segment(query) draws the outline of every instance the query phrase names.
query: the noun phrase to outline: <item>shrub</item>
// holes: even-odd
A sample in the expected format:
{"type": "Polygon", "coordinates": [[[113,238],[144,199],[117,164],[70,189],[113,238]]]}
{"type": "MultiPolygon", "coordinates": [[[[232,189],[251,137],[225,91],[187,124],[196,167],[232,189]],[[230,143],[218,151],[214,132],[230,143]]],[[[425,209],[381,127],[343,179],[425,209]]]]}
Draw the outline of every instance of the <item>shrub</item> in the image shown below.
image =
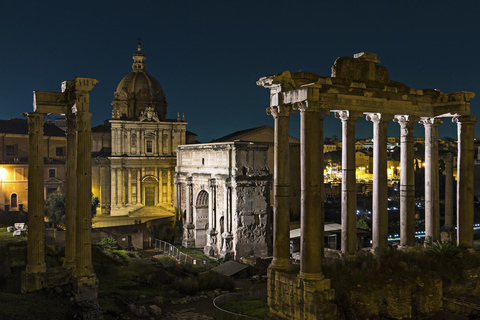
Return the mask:
{"type": "Polygon", "coordinates": [[[195,295],[199,290],[199,283],[197,279],[193,277],[187,277],[183,278],[175,278],[174,283],[174,288],[178,291],[183,294],[190,295],[195,295]]]}
{"type": "Polygon", "coordinates": [[[118,241],[112,238],[106,237],[108,238],[103,238],[98,242],[96,244],[104,247],[117,248],[119,248],[119,244],[118,241]]]}
{"type": "Polygon", "coordinates": [[[216,274],[212,272],[208,271],[199,275],[199,278],[198,276],[200,290],[204,291],[218,289],[226,290],[230,291],[235,288],[235,284],[233,280],[227,277],[216,274]]]}
{"type": "Polygon", "coordinates": [[[159,262],[162,264],[165,269],[170,269],[174,268],[177,264],[177,262],[175,258],[165,255],[158,258],[159,262]]]}

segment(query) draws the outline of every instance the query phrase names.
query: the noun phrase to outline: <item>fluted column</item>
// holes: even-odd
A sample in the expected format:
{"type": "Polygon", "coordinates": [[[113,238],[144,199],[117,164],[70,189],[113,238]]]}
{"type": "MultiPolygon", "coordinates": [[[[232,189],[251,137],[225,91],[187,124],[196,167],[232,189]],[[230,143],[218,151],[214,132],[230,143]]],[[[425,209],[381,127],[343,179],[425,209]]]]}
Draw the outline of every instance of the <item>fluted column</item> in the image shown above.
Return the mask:
{"type": "MultiPolygon", "coordinates": [[[[44,235],[45,231],[44,220],[44,156],[43,143],[44,121],[44,114],[32,113],[28,113],[27,116],[29,135],[29,154],[28,159],[29,163],[28,182],[28,213],[29,217],[28,230],[27,260],[26,273],[28,274],[46,272],[44,245],[44,235]]],[[[28,288],[35,290],[40,289],[41,287],[34,288],[28,288]]]]}
{"type": "Polygon", "coordinates": [[[400,247],[413,246],[415,241],[415,192],[414,169],[414,126],[415,120],[409,115],[400,115],[395,117],[394,121],[400,124],[400,147],[401,155],[400,160],[401,164],[400,191],[400,247]]]}
{"type": "Polygon", "coordinates": [[[290,230],[290,167],[289,144],[289,120],[290,116],[294,111],[291,105],[282,105],[267,108],[267,113],[273,116],[274,120],[274,187],[274,200],[273,209],[274,213],[273,224],[273,259],[271,263],[271,267],[278,270],[286,270],[290,268],[290,230]]]}
{"type": "Polygon", "coordinates": [[[111,168],[111,179],[110,177],[111,183],[111,206],[116,206],[117,204],[117,183],[116,168],[111,168]]]}
{"type": "Polygon", "coordinates": [[[458,245],[469,248],[473,248],[473,233],[474,211],[474,127],[478,117],[472,116],[459,116],[453,118],[453,122],[457,124],[458,149],[457,162],[457,237],[458,245]]]}
{"type": "Polygon", "coordinates": [[[438,241],[440,238],[439,195],[439,184],[438,161],[438,125],[442,123],[441,119],[429,118],[421,119],[421,123],[425,126],[425,240],[438,241]]]}
{"type": "Polygon", "coordinates": [[[320,280],[324,278],[322,273],[321,262],[324,250],[324,196],[323,187],[324,183],[323,168],[323,122],[326,112],[318,107],[311,105],[307,102],[297,105],[300,112],[300,139],[301,197],[301,256],[299,277],[309,280],[320,280]]]}
{"type": "Polygon", "coordinates": [[[67,149],[66,196],[66,200],[65,207],[66,205],[65,224],[66,228],[65,241],[65,258],[63,266],[68,269],[74,269],[76,264],[75,259],[76,243],[75,239],[76,219],[76,189],[77,185],[76,172],[77,150],[76,145],[77,141],[76,136],[77,127],[76,126],[76,118],[74,114],[67,114],[67,149]]]}
{"type": "Polygon", "coordinates": [[[341,199],[342,203],[341,210],[341,223],[342,227],[341,240],[341,251],[346,254],[353,255],[356,251],[356,219],[357,221],[356,212],[357,203],[356,200],[356,177],[355,172],[356,168],[355,149],[355,124],[361,113],[353,113],[350,111],[340,111],[335,114],[342,122],[342,192],[341,199]]]}
{"type": "Polygon", "coordinates": [[[387,209],[388,205],[387,201],[388,195],[387,172],[387,128],[388,120],[392,117],[379,113],[372,113],[367,115],[366,119],[373,122],[373,138],[374,142],[373,151],[373,181],[372,214],[372,246],[374,250],[380,247],[386,247],[388,244],[388,214],[387,209]]]}
{"type": "Polygon", "coordinates": [[[141,171],[140,169],[136,169],[137,173],[137,177],[136,194],[136,204],[141,204],[142,200],[141,196],[142,192],[141,185],[141,171]]]}
{"type": "Polygon", "coordinates": [[[453,157],[452,153],[448,153],[445,163],[445,219],[444,228],[453,228],[453,214],[454,210],[453,201],[454,200],[453,195],[453,157]]]}
{"type": "Polygon", "coordinates": [[[184,235],[182,243],[184,247],[195,247],[195,239],[193,234],[193,230],[195,227],[193,223],[193,210],[192,206],[193,190],[193,186],[192,181],[187,180],[186,201],[186,223],[184,226],[184,235]]]}
{"type": "Polygon", "coordinates": [[[77,191],[76,240],[76,265],[75,274],[77,277],[90,276],[94,276],[91,252],[91,203],[92,197],[91,186],[92,182],[91,171],[91,114],[88,112],[77,112],[77,191]]]}
{"type": "Polygon", "coordinates": [[[133,203],[132,190],[132,182],[131,184],[132,177],[131,170],[133,169],[127,168],[127,197],[128,195],[127,202],[128,204],[132,204],[133,203]]]}

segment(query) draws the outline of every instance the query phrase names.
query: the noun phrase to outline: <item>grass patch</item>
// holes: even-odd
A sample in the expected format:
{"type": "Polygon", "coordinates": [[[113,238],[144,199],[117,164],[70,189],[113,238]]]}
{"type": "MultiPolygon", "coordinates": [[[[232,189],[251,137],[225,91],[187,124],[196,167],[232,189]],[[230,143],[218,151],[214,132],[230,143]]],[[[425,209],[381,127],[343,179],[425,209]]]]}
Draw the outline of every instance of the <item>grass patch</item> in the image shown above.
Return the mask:
{"type": "Polygon", "coordinates": [[[27,241],[27,240],[26,232],[24,236],[20,236],[14,237],[12,232],[7,232],[7,229],[3,227],[1,228],[0,229],[0,243],[12,242],[16,242],[27,241]]]}
{"type": "Polygon", "coordinates": [[[262,319],[267,316],[269,312],[269,308],[267,302],[262,300],[246,300],[244,301],[232,302],[221,306],[222,309],[239,314],[245,315],[262,319]]]}

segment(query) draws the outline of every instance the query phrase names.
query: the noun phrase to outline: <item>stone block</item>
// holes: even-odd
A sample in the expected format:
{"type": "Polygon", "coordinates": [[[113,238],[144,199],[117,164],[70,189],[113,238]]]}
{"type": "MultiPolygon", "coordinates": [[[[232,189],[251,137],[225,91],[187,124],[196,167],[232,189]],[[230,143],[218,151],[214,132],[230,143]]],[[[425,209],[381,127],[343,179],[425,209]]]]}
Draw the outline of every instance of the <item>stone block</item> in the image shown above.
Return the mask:
{"type": "Polygon", "coordinates": [[[95,300],[97,299],[98,279],[94,276],[87,276],[83,277],[75,277],[73,281],[73,291],[76,301],[82,301],[95,300]]]}

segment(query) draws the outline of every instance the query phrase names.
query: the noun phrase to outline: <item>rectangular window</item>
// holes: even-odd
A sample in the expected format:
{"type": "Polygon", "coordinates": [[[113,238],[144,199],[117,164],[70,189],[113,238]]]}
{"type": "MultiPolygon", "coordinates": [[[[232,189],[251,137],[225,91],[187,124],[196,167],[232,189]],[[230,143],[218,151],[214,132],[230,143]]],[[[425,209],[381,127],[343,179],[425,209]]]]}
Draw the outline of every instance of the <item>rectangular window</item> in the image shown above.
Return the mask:
{"type": "Polygon", "coordinates": [[[56,156],[64,156],[64,148],[62,147],[56,147],[56,156]]]}
{"type": "Polygon", "coordinates": [[[22,168],[15,168],[14,171],[14,180],[16,181],[20,181],[24,180],[24,169],[22,168]]]}
{"type": "Polygon", "coordinates": [[[56,176],[56,169],[48,169],[48,177],[51,178],[55,178],[56,176]]]}
{"type": "Polygon", "coordinates": [[[15,155],[15,145],[7,145],[6,148],[6,155],[15,155]]]}
{"type": "Polygon", "coordinates": [[[147,141],[147,146],[146,151],[147,153],[151,153],[153,152],[153,148],[152,145],[153,145],[151,140],[147,140],[146,143],[147,141]]]}

